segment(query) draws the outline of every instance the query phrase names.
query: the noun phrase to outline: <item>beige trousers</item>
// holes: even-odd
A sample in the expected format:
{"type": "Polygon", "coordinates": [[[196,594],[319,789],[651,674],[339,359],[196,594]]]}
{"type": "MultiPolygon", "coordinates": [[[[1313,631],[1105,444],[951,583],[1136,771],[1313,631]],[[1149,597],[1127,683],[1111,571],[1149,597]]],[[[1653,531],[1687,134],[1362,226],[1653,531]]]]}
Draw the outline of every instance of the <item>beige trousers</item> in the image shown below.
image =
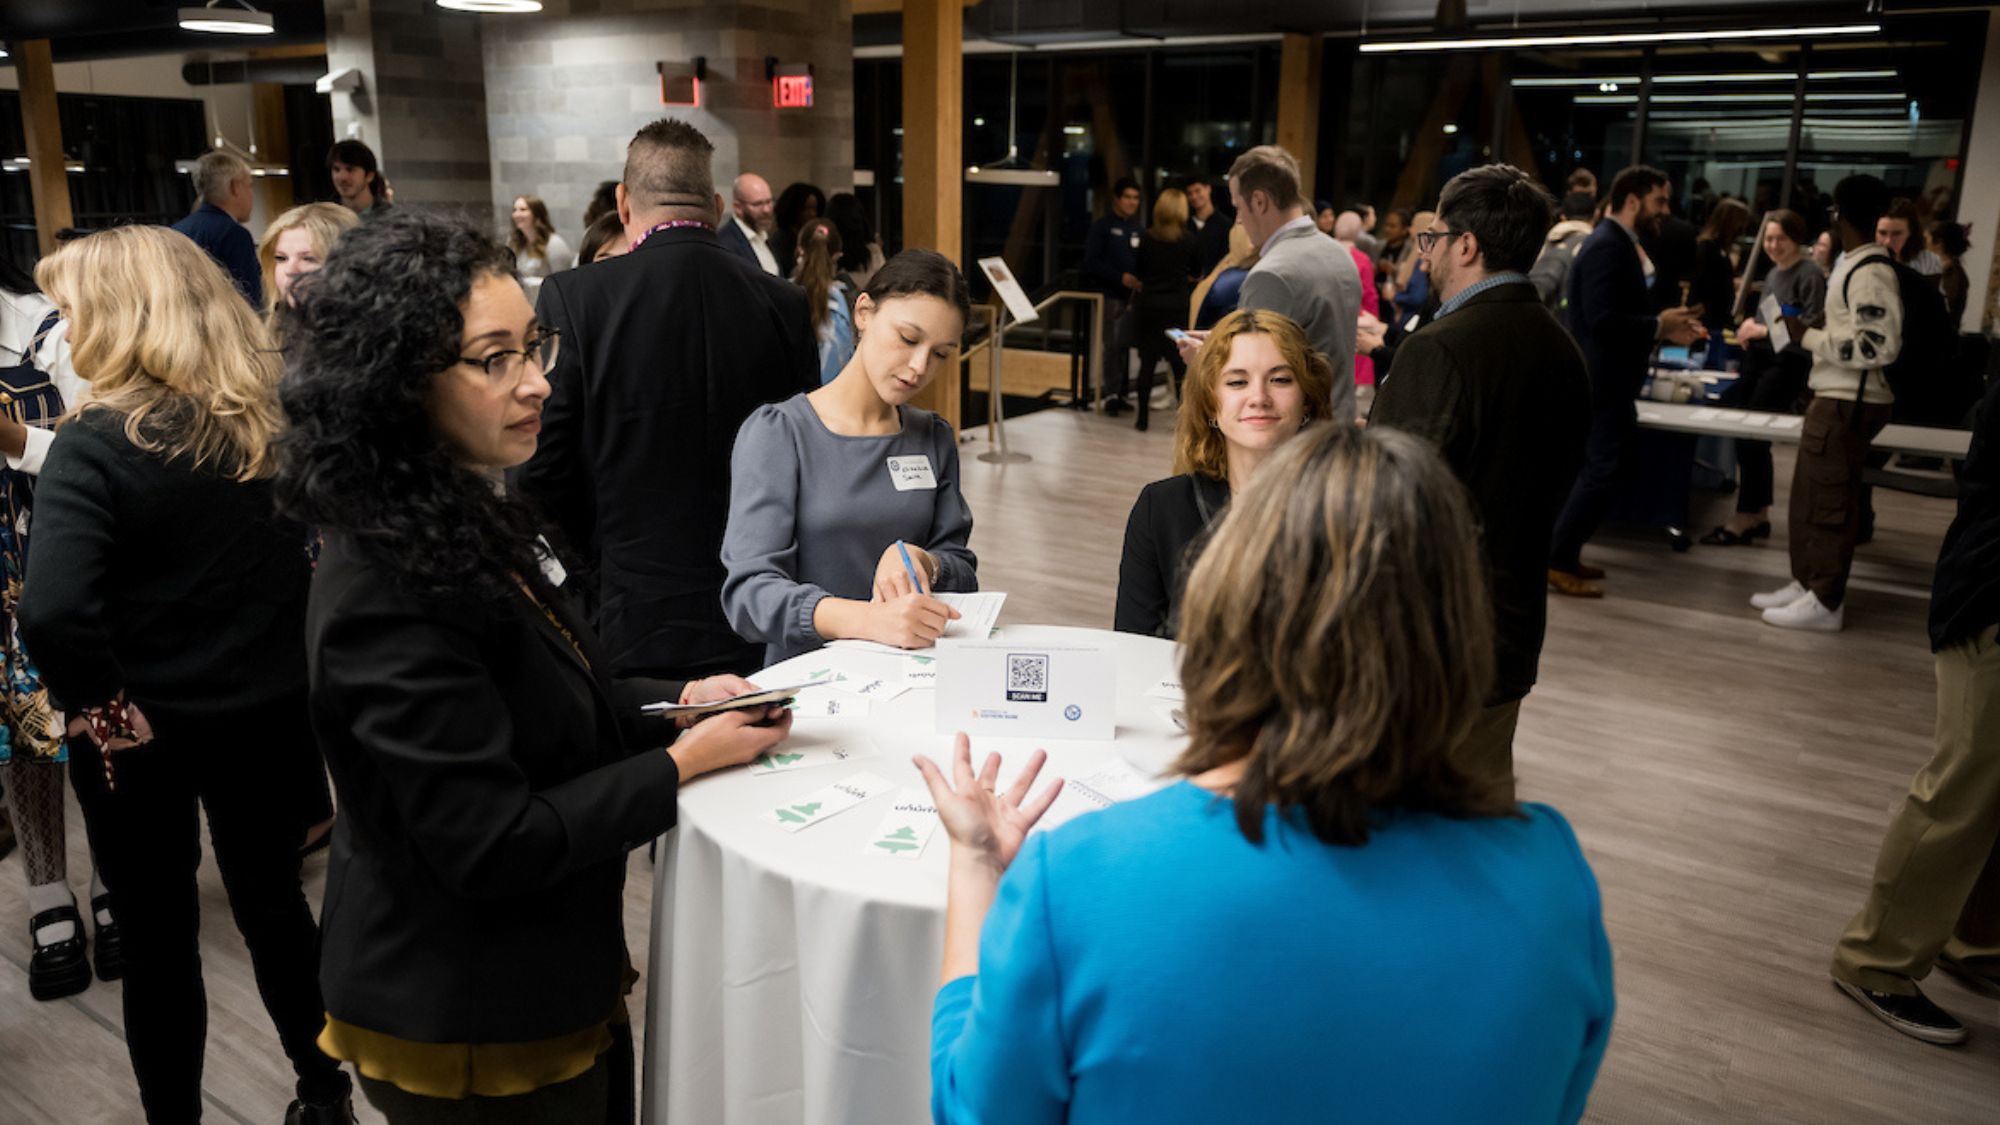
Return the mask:
{"type": "Polygon", "coordinates": [[[1869,900],[1838,941],[1832,968],[1834,977],[1869,990],[1909,996],[1943,951],[1986,972],[2000,971],[2000,635],[1997,627],[1936,654],[1937,714],[1934,755],[1913,780],[1880,850],[1869,900]]]}

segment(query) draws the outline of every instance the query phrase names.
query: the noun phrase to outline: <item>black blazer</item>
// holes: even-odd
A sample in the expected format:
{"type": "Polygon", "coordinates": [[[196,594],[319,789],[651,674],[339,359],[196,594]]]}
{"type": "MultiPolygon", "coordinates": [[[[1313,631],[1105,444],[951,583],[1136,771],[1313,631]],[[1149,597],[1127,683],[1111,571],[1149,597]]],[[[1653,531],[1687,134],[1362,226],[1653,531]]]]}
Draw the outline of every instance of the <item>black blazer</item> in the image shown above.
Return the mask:
{"type": "Polygon", "coordinates": [[[725,218],[716,233],[718,243],[725,250],[735,255],[763,273],[762,267],[749,240],[733,218],[725,218]]]}
{"type": "Polygon", "coordinates": [[[1659,328],[1636,244],[1614,219],[1603,219],[1581,247],[1566,279],[1569,327],[1583,354],[1596,400],[1610,409],[1622,402],[1628,410],[1643,383],[1659,328]]]}
{"type": "Polygon", "coordinates": [[[60,426],[35,486],[32,533],[25,586],[17,612],[22,637],[58,706],[71,710],[107,703],[121,690],[145,712],[219,717],[295,694],[305,686],[305,657],[300,644],[310,572],[305,528],[276,514],[269,480],[239,482],[211,468],[195,469],[183,457],[170,461],[136,447],[125,434],[126,414],[92,407],[60,426]]]}
{"type": "Polygon", "coordinates": [[[1546,564],[1554,523],[1579,471],[1590,422],[1590,389],[1581,354],[1530,283],[1496,285],[1406,337],[1398,347],[1392,372],[1379,380],[1369,424],[1397,428],[1430,438],[1470,492],[1483,529],[1482,546],[1489,569],[1497,626],[1496,704],[1524,697],[1535,682],[1546,622],[1546,564]]]}
{"type": "Polygon", "coordinates": [[[536,455],[514,474],[516,484],[597,568],[597,626],[612,675],[682,675],[721,669],[743,671],[761,667],[762,647],[738,639],[723,616],[721,547],[730,493],[730,456],[737,429],[755,408],[819,386],[817,350],[802,290],[728,254],[709,229],[662,230],[626,256],[549,277],[539,293],[540,320],[563,333],[536,455]]]}
{"type": "Polygon", "coordinates": [[[622,893],[627,852],[674,825],[679,772],[663,746],[673,737],[670,724],[640,716],[640,702],[678,698],[682,685],[656,681],[606,682],[590,631],[552,596],[545,598],[583,648],[583,657],[524,595],[503,605],[416,596],[337,533],[328,535],[312,585],[306,626],[312,723],[340,798],[322,921],[321,981],[328,1013],[355,1026],[422,1042],[521,1042],[567,1034],[607,1020],[617,1003],[625,961],[622,893]]]}
{"type": "Polygon", "coordinates": [[[1192,472],[1152,483],[1143,488],[1130,514],[1119,572],[1114,621],[1116,631],[1171,638],[1176,634],[1186,578],[1208,528],[1221,517],[1231,498],[1227,482],[1192,472]]]}

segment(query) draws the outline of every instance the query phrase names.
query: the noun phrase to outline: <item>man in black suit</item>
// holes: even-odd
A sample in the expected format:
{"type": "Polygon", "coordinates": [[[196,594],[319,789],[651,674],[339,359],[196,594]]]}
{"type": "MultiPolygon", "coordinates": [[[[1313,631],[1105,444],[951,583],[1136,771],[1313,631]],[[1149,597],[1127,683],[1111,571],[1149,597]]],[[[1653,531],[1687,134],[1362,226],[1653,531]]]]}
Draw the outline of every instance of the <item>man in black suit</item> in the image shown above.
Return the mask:
{"type": "Polygon", "coordinates": [[[1221,212],[1215,205],[1213,186],[1206,178],[1197,176],[1188,182],[1185,189],[1190,209],[1189,235],[1196,243],[1197,277],[1205,277],[1228,255],[1230,231],[1234,224],[1233,216],[1221,212]]]}
{"type": "Polygon", "coordinates": [[[732,256],[717,242],[710,141],[687,124],[666,118],[641,129],[630,144],[617,209],[634,250],[626,255],[550,277],[540,292],[540,323],[562,333],[538,450],[516,474],[516,484],[596,567],[598,630],[614,675],[694,678],[712,672],[753,670],[761,665],[762,648],[739,640],[723,617],[720,552],[730,492],[730,455],[737,429],[755,408],[817,386],[817,356],[803,291],[732,256]]]}
{"type": "Polygon", "coordinates": [[[1601,570],[1581,562],[1581,549],[1602,524],[1619,490],[1627,446],[1638,422],[1634,401],[1646,377],[1652,352],[1659,340],[1688,345],[1706,335],[1695,314],[1683,306],[1656,312],[1639,240],[1657,232],[1671,205],[1668,176],[1645,165],[1625,169],[1613,180],[1607,200],[1607,214],[1581,248],[1566,280],[1568,323],[1585,359],[1591,380],[1592,417],[1583,468],[1555,526],[1546,580],[1557,592],[1576,597],[1602,597],[1601,570]]]}
{"type": "Polygon", "coordinates": [[[1546,622],[1545,558],[1555,518],[1575,481],[1590,424],[1589,381],[1582,355],[1526,277],[1553,217],[1555,204],[1544,188],[1517,167],[1495,164],[1469,170],[1446,183],[1432,227],[1414,234],[1441,305],[1433,320],[1402,342],[1392,372],[1379,384],[1369,423],[1408,430],[1432,439],[1471,494],[1481,526],[1496,618],[1496,677],[1486,709],[1460,752],[1470,768],[1513,785],[1512,741],[1521,702],[1535,683],[1546,622]]]}

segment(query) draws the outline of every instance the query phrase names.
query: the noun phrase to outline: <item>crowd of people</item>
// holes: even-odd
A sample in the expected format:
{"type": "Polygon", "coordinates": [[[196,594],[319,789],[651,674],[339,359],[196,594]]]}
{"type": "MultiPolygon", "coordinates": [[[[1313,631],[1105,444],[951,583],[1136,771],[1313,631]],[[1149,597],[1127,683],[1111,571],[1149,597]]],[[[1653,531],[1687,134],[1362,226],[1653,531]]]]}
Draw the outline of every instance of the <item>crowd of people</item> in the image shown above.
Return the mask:
{"type": "MultiPolygon", "coordinates": [[[[86,932],[60,859],[65,772],[89,830],[98,976],[122,978],[127,1050],[149,1122],[198,1121],[206,1006],[198,947],[197,806],[296,1086],[287,1125],[352,1122],[352,1084],[393,1123],[631,1121],[634,1084],[622,894],[626,853],[674,827],[678,788],[781,744],[792,720],[782,706],[668,721],[639,705],[728,699],[754,670],[842,637],[923,649],[958,615],[938,594],[979,588],[953,427],[912,400],[958,368],[971,290],[949,258],[921,248],[886,257],[853,198],[743,174],[718,194],[709,138],[672,118],[640,129],[571,256],[537,197],[516,197],[506,239],[417,207],[394,207],[372,152],[345,140],[328,157],[340,199],[290,209],[249,240],[247,168],[216,153],[196,169],[202,205],[179,230],[126,226],[76,239],[24,276],[0,271],[0,346],[19,358],[1,431],[6,685],[0,778],[27,856],[37,998],[87,986],[86,932]],[[330,841],[329,887],[316,924],[300,864],[330,841]]],[[[1173,474],[1138,494],[1126,530],[1114,626],[1178,640],[1188,742],[1166,789],[1048,834],[1027,835],[1055,798],[1035,754],[1009,782],[960,735],[945,765],[917,759],[951,842],[943,962],[933,1021],[933,1116],[946,1123],[1322,1117],[1327,1056],[1344,1060],[1343,1105],[1359,1119],[1578,1121],[1614,1021],[1610,952],[1593,874],[1559,813],[1515,798],[1514,727],[1537,678],[1550,594],[1602,595],[1583,554],[1626,473],[1636,394],[1661,343],[1744,342],[1743,403],[1776,410],[1811,392],[1789,507],[1794,584],[1757,600],[1773,625],[1836,627],[1865,499],[1859,471],[1899,395],[1914,294],[1963,281],[1964,232],[1933,234],[1934,281],[1881,181],[1853,175],[1833,189],[1834,268],[1818,273],[1804,215],[1773,209],[1754,220],[1776,315],[1740,318],[1731,282],[1750,210],[1717,198],[1675,277],[1659,249],[1673,191],[1655,168],[1572,178],[1563,203],[1521,169],[1489,164],[1453,176],[1430,211],[1340,211],[1307,198],[1291,155],[1260,145],[1227,173],[1232,223],[1204,180],[1163,190],[1143,223],[1137,183],[1115,183],[1084,268],[1117,302],[1105,411],[1117,413],[1137,350],[1136,425],[1146,428],[1159,364],[1176,395],[1173,474]],[[1250,934],[1260,963],[1218,975],[1213,954],[1250,934]],[[1370,970],[1324,956],[1336,930],[1370,970]],[[1476,987],[1404,988],[1438,973],[1476,987]]],[[[1916,985],[1933,967],[2000,981],[2000,657],[2000,391],[1985,393],[1932,603],[1939,747],[1885,843],[1872,898],[1837,946],[1833,980],[1886,1023],[1936,1043],[1965,1035],[1916,985]]],[[[1770,453],[1747,448],[1744,496],[1716,544],[1769,535],[1770,453]]]]}

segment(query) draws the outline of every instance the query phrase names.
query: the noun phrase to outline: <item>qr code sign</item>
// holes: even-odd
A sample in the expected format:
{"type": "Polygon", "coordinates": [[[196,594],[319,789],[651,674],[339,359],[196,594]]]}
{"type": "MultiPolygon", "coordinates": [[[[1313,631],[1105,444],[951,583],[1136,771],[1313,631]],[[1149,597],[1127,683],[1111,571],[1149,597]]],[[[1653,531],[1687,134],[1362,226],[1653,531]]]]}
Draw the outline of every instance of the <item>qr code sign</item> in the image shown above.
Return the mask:
{"type": "Polygon", "coordinates": [[[1048,698],[1048,683],[1050,658],[1046,655],[1008,654],[1007,661],[1006,699],[1011,702],[1046,702],[1048,698]]]}

